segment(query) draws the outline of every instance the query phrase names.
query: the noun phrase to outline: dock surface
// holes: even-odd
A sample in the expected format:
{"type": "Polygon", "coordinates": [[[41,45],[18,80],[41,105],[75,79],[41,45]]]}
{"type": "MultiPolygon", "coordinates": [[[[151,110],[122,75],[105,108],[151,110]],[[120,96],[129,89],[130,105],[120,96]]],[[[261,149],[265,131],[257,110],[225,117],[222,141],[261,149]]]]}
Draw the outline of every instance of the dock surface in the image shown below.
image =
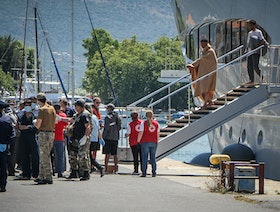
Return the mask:
{"type": "MultiPolygon", "coordinates": [[[[29,211],[65,211],[69,212],[76,211],[100,211],[104,212],[111,211],[129,212],[134,211],[157,211],[161,212],[170,211],[226,211],[230,212],[243,211],[249,212],[268,211],[280,211],[280,181],[265,180],[265,194],[259,195],[257,192],[253,194],[245,194],[234,192],[228,192],[225,194],[209,192],[209,186],[219,171],[191,165],[165,158],[158,162],[157,177],[152,177],[148,174],[146,178],[142,178],[136,175],[131,175],[133,167],[132,163],[119,163],[119,174],[107,174],[101,179],[98,173],[92,173],[89,181],[70,180],[54,177],[54,183],[51,185],[37,185],[32,180],[24,181],[13,180],[16,177],[8,176],[7,192],[0,193],[0,208],[2,212],[11,211],[18,211],[22,212],[29,211]]],[[[256,181],[256,189],[258,189],[257,183],[256,181]]]]}

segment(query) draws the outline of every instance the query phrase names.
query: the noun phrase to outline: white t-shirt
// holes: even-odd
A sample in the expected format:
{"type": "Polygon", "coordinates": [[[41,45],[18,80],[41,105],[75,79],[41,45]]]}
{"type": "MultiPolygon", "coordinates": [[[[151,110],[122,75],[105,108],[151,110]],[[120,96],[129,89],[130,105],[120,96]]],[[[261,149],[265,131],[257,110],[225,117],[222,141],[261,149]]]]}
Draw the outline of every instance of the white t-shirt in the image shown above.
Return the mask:
{"type": "Polygon", "coordinates": [[[251,39],[259,40],[260,41],[264,40],[264,37],[261,30],[257,29],[255,29],[255,31],[252,30],[248,33],[247,42],[248,51],[251,51],[252,50],[249,44],[251,39]]]}

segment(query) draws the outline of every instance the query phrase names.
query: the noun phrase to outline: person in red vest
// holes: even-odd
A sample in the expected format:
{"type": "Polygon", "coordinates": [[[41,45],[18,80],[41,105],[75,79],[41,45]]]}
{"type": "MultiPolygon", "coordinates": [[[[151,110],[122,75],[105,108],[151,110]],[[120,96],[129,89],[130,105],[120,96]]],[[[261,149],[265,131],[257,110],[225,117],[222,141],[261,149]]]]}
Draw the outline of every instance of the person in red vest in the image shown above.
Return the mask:
{"type": "Polygon", "coordinates": [[[142,175],[139,176],[142,177],[146,177],[146,174],[148,162],[148,154],[150,155],[150,159],[152,167],[152,177],[156,177],[156,158],[155,158],[159,136],[159,132],[160,128],[159,127],[159,123],[155,120],[153,118],[153,111],[151,110],[147,110],[146,113],[146,120],[141,123],[140,126],[138,138],[138,143],[139,141],[141,145],[142,161],[142,175]]]}
{"type": "MultiPolygon", "coordinates": [[[[131,114],[131,118],[132,120],[129,124],[128,122],[127,128],[126,137],[129,137],[129,144],[131,148],[133,157],[134,167],[134,172],[131,174],[135,175],[139,173],[138,171],[139,163],[139,155],[140,157],[140,163],[142,163],[141,148],[140,143],[137,141],[140,128],[140,123],[141,125],[142,120],[138,119],[138,114],[136,111],[132,111],[131,114]]],[[[140,166],[142,167],[142,165],[140,166]]],[[[140,169],[142,170],[142,168],[140,169]]]]}
{"type": "Polygon", "coordinates": [[[61,119],[67,117],[65,113],[61,111],[61,107],[60,104],[55,104],[54,106],[57,116],[57,122],[55,125],[55,130],[54,135],[55,133],[53,145],[54,150],[55,162],[55,166],[58,178],[63,176],[62,174],[65,169],[65,148],[64,131],[66,127],[68,124],[69,123],[61,120],[61,119]]]}

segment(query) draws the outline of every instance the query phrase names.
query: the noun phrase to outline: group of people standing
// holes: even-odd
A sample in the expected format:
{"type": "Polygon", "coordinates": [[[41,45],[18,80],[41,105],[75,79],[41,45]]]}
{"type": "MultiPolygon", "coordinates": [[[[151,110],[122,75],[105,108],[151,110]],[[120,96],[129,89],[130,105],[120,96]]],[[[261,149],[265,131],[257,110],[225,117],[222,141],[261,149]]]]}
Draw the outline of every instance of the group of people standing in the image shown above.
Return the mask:
{"type": "Polygon", "coordinates": [[[129,137],[129,143],[132,151],[134,164],[134,170],[132,174],[139,174],[139,157],[140,155],[141,169],[142,174],[139,177],[146,177],[147,173],[148,160],[148,156],[150,156],[150,160],[152,168],[152,177],[156,177],[156,168],[157,170],[156,161],[156,151],[159,138],[159,133],[160,129],[159,124],[153,117],[153,110],[146,110],[146,120],[142,120],[138,118],[138,114],[135,110],[131,114],[132,121],[128,124],[126,136],[129,137]]]}
{"type": "MultiPolygon", "coordinates": [[[[87,103],[82,99],[78,99],[74,104],[74,108],[69,107],[68,101],[63,98],[57,103],[53,105],[47,99],[45,93],[39,93],[36,97],[32,97],[24,100],[21,104],[14,118],[4,113],[5,108],[10,106],[4,102],[0,101],[0,164],[1,174],[0,191],[6,191],[7,169],[7,156],[8,148],[15,139],[17,130],[19,132],[18,141],[18,148],[19,156],[17,162],[23,172],[15,179],[26,180],[33,178],[35,182],[40,185],[47,184],[53,184],[53,179],[54,173],[57,173],[57,177],[65,177],[69,179],[78,178],[82,181],[90,179],[90,173],[98,169],[102,178],[108,170],[110,156],[113,156],[114,164],[114,170],[117,171],[118,167],[118,159],[117,155],[118,143],[120,136],[119,132],[122,128],[121,120],[117,113],[113,104],[106,105],[107,113],[103,122],[99,106],[102,100],[98,97],[93,98],[93,103],[87,103]],[[103,148],[102,153],[105,154],[104,167],[96,160],[96,155],[102,144],[103,148]],[[70,175],[66,177],[62,174],[66,170],[65,151],[65,144],[69,157],[70,171],[70,175]],[[52,151],[55,155],[52,159],[52,151]]],[[[146,121],[139,119],[137,111],[132,111],[131,116],[132,120],[128,125],[126,136],[129,137],[129,141],[133,155],[134,161],[134,170],[133,174],[139,174],[139,154],[142,174],[141,177],[146,177],[149,154],[152,166],[152,176],[156,177],[156,161],[155,156],[159,134],[159,123],[153,119],[153,113],[150,109],[146,113],[146,121]]],[[[15,170],[15,165],[11,170],[15,170]]]]}

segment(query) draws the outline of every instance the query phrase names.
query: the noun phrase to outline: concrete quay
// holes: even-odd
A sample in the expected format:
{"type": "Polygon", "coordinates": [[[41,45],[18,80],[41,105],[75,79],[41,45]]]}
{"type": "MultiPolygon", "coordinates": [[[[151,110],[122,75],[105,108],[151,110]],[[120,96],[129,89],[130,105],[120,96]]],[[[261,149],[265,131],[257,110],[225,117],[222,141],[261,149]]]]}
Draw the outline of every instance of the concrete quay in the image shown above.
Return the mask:
{"type": "MultiPolygon", "coordinates": [[[[251,194],[245,194],[234,192],[227,192],[226,194],[216,193],[210,193],[209,188],[220,172],[208,168],[189,165],[166,158],[158,162],[157,177],[153,178],[149,174],[145,179],[135,175],[131,175],[133,166],[132,164],[119,163],[119,174],[107,174],[102,178],[96,173],[92,173],[89,181],[70,180],[54,177],[54,184],[50,185],[37,185],[32,180],[26,181],[22,181],[14,180],[15,177],[8,177],[7,192],[0,194],[0,208],[2,212],[11,211],[18,211],[22,212],[29,211],[100,211],[104,212],[111,211],[129,212],[134,211],[157,211],[161,212],[174,211],[240,211],[253,212],[264,211],[280,211],[280,181],[265,180],[264,190],[265,194],[261,195],[257,193],[251,194]]],[[[256,190],[258,184],[256,181],[256,190]]]]}

